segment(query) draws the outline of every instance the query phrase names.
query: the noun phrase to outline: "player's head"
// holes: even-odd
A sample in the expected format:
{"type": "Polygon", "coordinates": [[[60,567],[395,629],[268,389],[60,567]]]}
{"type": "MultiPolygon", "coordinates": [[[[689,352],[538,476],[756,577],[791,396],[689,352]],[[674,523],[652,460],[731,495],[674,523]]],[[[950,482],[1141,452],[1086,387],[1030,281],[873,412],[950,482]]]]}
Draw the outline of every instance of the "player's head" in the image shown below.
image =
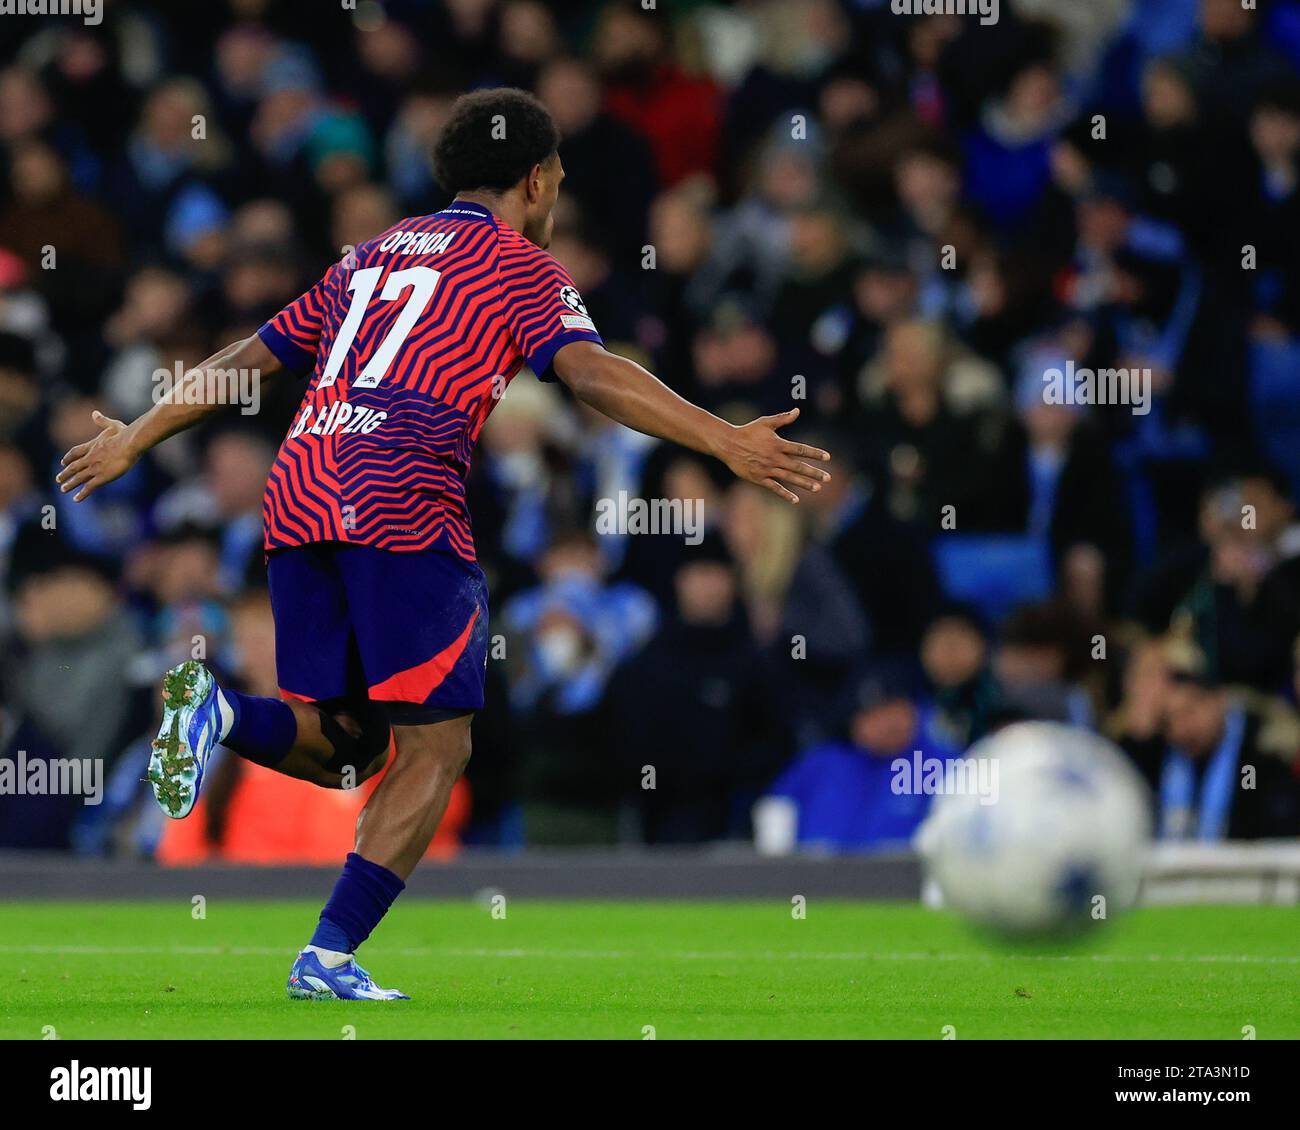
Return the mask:
{"type": "Polygon", "coordinates": [[[435,173],[442,188],[454,196],[467,193],[483,193],[512,198],[522,219],[522,234],[537,246],[548,246],[553,225],[552,215],[563,173],[558,153],[559,132],[547,109],[535,98],[523,90],[503,87],[476,91],[458,98],[434,148],[435,173]]]}

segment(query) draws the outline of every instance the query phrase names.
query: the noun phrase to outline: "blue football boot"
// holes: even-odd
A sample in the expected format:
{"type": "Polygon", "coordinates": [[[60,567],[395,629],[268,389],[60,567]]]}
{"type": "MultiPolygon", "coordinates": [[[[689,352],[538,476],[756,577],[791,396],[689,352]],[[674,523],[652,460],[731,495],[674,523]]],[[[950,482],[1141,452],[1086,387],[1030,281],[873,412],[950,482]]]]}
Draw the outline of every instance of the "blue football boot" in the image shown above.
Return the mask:
{"type": "Polygon", "coordinates": [[[324,966],[318,954],[309,949],[299,953],[289,976],[287,991],[290,999],[321,1000],[410,1000],[408,996],[395,989],[384,989],[376,985],[368,973],[357,963],[354,955],[349,955],[348,960],[332,968],[324,966]]]}
{"type": "Polygon", "coordinates": [[[199,662],[187,661],[171,669],[163,678],[164,711],[158,736],[153,740],[147,775],[159,806],[167,816],[177,820],[187,816],[195,805],[209,759],[219,740],[221,722],[216,683],[209,671],[199,662]]]}

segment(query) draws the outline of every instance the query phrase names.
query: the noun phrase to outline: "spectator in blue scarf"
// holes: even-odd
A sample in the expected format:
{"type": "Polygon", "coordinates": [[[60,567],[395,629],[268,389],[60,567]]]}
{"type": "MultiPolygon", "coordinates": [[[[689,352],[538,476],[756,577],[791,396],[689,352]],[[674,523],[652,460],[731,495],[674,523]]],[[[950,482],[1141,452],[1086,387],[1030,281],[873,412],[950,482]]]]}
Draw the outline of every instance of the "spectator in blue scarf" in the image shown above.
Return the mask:
{"type": "Polygon", "coordinates": [[[1153,789],[1157,834],[1161,839],[1212,842],[1224,840],[1288,837],[1300,834],[1300,792],[1292,767],[1264,747],[1263,721],[1216,678],[1199,649],[1184,641],[1173,641],[1165,647],[1166,676],[1161,687],[1160,729],[1145,742],[1129,734],[1124,743],[1153,789]]]}

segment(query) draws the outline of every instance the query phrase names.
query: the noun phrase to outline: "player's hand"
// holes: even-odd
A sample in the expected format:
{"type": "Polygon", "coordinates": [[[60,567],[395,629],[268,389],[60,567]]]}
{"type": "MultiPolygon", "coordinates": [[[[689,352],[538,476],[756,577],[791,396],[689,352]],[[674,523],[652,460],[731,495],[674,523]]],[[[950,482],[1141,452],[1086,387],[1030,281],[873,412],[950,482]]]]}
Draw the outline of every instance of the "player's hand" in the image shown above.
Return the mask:
{"type": "Polygon", "coordinates": [[[95,438],[70,449],[61,460],[63,469],[56,478],[63,494],[80,487],[72,499],[78,503],[101,487],[121,477],[137,462],[139,455],[132,442],[133,437],[128,425],[108,417],[96,410],[91,417],[102,429],[95,438]]]}
{"type": "Polygon", "coordinates": [[[766,488],[789,502],[797,504],[800,498],[794,491],[816,492],[830,477],[829,472],[807,461],[824,462],[830,460],[830,453],[811,446],[786,440],[777,434],[778,429],[793,424],[799,415],[799,408],[794,408],[784,413],[759,418],[745,425],[733,428],[720,455],[723,461],[738,477],[766,488]]]}

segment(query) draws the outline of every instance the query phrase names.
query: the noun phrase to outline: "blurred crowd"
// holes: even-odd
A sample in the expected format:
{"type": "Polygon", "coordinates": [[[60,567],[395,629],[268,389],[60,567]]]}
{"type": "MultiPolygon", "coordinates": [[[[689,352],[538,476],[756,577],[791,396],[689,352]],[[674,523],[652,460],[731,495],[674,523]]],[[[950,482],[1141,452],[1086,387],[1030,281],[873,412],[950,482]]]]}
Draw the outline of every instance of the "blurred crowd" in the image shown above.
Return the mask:
{"type": "Polygon", "coordinates": [[[77,507],[51,490],[58,456],[94,433],[91,410],[128,420],[150,406],[156,378],[251,333],[355,245],[407,216],[446,205],[427,156],[456,94],[502,83],[534,90],[559,123],[566,171],[553,244],[610,348],[641,361],[679,392],[734,421],[800,406],[799,435],[834,452],[832,484],[795,508],[728,478],[725,468],[621,429],[525,374],[484,428],[470,487],[476,542],[494,597],[488,707],[475,723],[475,754],[438,844],[692,843],[749,837],[752,806],[767,793],[795,800],[804,845],[856,850],[906,841],[925,803],[888,789],[889,762],[916,749],[941,757],[1020,717],[1091,725],[1124,745],[1149,780],[1161,835],[1205,840],[1300,835],[1300,515],[1300,0],[1003,0],[998,18],[894,15],[888,0],[548,3],[538,0],[218,0],[200,5],[107,0],[98,26],[67,17],[0,16],[0,752],[105,759],[105,801],[0,795],[0,846],[255,860],[333,858],[346,848],[359,797],[312,790],[231,758],[212,776],[203,811],[182,831],[163,828],[141,781],[161,670],[194,655],[253,693],[277,693],[260,535],[261,488],[302,389],[290,385],[205,430],[171,439],[128,475],[77,507]],[[598,533],[594,508],[619,498],[702,500],[699,537],[598,533]],[[1148,410],[1045,396],[1044,373],[1067,365],[1146,374],[1148,410]]]}

